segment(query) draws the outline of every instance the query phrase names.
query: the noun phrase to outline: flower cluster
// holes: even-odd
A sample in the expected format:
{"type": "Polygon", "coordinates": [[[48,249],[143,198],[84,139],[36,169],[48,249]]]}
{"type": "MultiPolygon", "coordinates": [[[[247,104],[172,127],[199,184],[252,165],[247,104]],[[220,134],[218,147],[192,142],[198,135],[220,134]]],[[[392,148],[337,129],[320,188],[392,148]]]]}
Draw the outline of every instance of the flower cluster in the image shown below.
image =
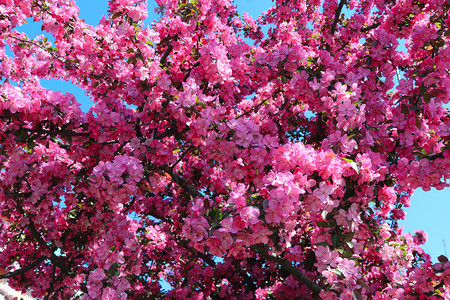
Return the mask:
{"type": "Polygon", "coordinates": [[[245,12],[241,17],[231,0],[156,0],[159,19],[146,27],[147,1],[133,0],[108,1],[108,14],[95,26],[88,25],[79,16],[75,0],[0,0],[0,250],[0,278],[7,278],[12,289],[31,290],[34,297],[58,299],[154,299],[158,298],[291,299],[450,299],[450,269],[448,259],[442,255],[436,264],[422,249],[428,234],[419,230],[411,234],[399,227],[415,189],[444,189],[450,186],[450,119],[447,106],[450,100],[450,5],[444,0],[399,1],[323,1],[311,0],[279,1],[256,20],[245,12]],[[85,114],[74,96],[46,89],[40,83],[40,79],[65,79],[85,91],[95,104],[85,114]],[[26,22],[38,22],[43,35],[28,37],[20,27],[26,22]],[[266,24],[270,28],[264,35],[261,28],[266,24]],[[163,280],[172,287],[168,292],[163,280]]]}

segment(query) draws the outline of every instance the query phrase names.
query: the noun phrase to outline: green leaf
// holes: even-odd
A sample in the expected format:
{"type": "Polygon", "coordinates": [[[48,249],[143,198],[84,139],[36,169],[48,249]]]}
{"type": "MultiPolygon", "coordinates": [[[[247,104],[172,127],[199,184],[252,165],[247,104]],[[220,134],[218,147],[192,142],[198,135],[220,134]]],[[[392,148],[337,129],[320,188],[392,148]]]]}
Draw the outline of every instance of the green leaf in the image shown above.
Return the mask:
{"type": "Polygon", "coordinates": [[[309,66],[316,61],[316,58],[314,57],[308,57],[307,60],[307,66],[309,66]]]}
{"type": "Polygon", "coordinates": [[[330,225],[325,221],[319,221],[318,223],[317,221],[317,226],[323,228],[330,227],[330,225]]]}
{"type": "Polygon", "coordinates": [[[119,267],[120,269],[120,265],[119,263],[115,263],[110,267],[109,272],[110,276],[119,276],[120,274],[119,267]]]}
{"type": "Polygon", "coordinates": [[[345,242],[350,241],[353,239],[355,233],[353,232],[348,232],[344,234],[344,240],[345,242]]]}
{"type": "Polygon", "coordinates": [[[406,104],[402,104],[401,107],[401,112],[406,116],[408,115],[409,111],[409,109],[407,105],[406,104]]]}
{"type": "Polygon", "coordinates": [[[423,96],[423,98],[424,102],[428,104],[430,101],[432,97],[433,96],[429,93],[425,92],[423,96]]]}
{"type": "Polygon", "coordinates": [[[346,251],[341,255],[345,258],[349,258],[352,257],[353,254],[352,251],[346,251]]]}
{"type": "Polygon", "coordinates": [[[353,160],[346,158],[342,158],[343,160],[349,163],[355,162],[353,160]]]}
{"type": "Polygon", "coordinates": [[[339,244],[339,240],[340,236],[336,234],[336,236],[335,234],[332,238],[333,245],[336,249],[337,248],[339,244]]]}
{"type": "Polygon", "coordinates": [[[337,275],[339,276],[343,276],[342,272],[340,270],[336,269],[332,269],[331,271],[337,275]]]}

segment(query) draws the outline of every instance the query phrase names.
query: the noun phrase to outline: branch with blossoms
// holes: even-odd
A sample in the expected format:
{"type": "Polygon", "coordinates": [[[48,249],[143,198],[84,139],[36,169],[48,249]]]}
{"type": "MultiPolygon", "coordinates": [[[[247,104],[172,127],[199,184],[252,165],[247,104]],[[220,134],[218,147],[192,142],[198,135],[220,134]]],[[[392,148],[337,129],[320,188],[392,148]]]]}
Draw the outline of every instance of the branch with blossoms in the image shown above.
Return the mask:
{"type": "MultiPolygon", "coordinates": [[[[46,243],[39,232],[36,228],[34,222],[28,216],[28,220],[29,222],[28,227],[33,237],[41,247],[43,251],[44,250],[47,249],[51,251],[51,256],[47,258],[50,259],[60,270],[66,274],[69,274],[70,270],[70,268],[62,258],[56,255],[55,254],[56,247],[50,247],[50,249],[47,243],[46,243]]],[[[17,209],[21,214],[25,216],[25,212],[18,202],[17,204],[17,209]]]]}
{"type": "Polygon", "coordinates": [[[4,279],[13,278],[17,276],[21,275],[29,271],[34,269],[40,265],[44,260],[48,259],[49,258],[45,256],[41,256],[33,262],[25,267],[22,268],[15,271],[9,272],[5,274],[0,275],[0,279],[4,279]]]}
{"type": "Polygon", "coordinates": [[[55,55],[52,51],[48,51],[48,49],[42,45],[39,44],[31,40],[28,40],[17,37],[13,35],[10,36],[10,37],[23,43],[27,43],[38,47],[39,48],[43,50],[51,56],[57,60],[62,63],[66,66],[68,66],[68,60],[65,60],[55,55]]]}
{"type": "Polygon", "coordinates": [[[37,0],[30,3],[6,2],[0,31],[16,57],[2,56],[2,75],[6,83],[0,87],[0,109],[4,130],[1,134],[0,215],[8,220],[0,229],[0,239],[7,245],[0,255],[0,261],[18,260],[21,274],[11,281],[19,288],[28,288],[41,298],[70,298],[79,296],[89,299],[155,298],[160,296],[184,298],[219,298],[244,297],[288,299],[314,297],[355,299],[401,295],[419,297],[448,293],[446,282],[447,266],[432,266],[418,247],[426,238],[402,233],[397,225],[415,187],[446,188],[448,175],[448,114],[441,104],[447,102],[448,4],[410,2],[406,8],[392,0],[381,5],[372,1],[280,1],[256,22],[250,15],[239,16],[231,1],[165,1],[167,15],[150,27],[141,26],[148,13],[143,1],[109,1],[109,16],[102,19],[96,27],[86,26],[73,2],[56,1],[58,6],[37,0]],[[41,88],[39,79],[57,78],[75,83],[97,103],[84,115],[77,106],[76,99],[41,88]],[[28,17],[42,22],[42,28],[54,37],[53,45],[12,30],[28,17]],[[398,38],[406,39],[409,53],[398,53],[398,38]],[[272,27],[263,41],[259,33],[264,21],[272,27]],[[174,289],[161,292],[160,274],[174,289]],[[250,45],[237,34],[242,31],[256,42],[250,45]],[[43,252],[48,260],[35,261],[43,252]],[[346,4],[350,10],[341,17],[346,4]],[[24,82],[18,87],[8,82],[24,82]]]}
{"type": "Polygon", "coordinates": [[[337,10],[336,8],[335,16],[330,29],[329,32],[332,36],[335,33],[336,27],[340,17],[340,15],[344,5],[346,4],[347,0],[341,0],[339,3],[337,10]]]}
{"type": "MultiPolygon", "coordinates": [[[[278,264],[285,270],[291,274],[301,282],[305,284],[313,293],[314,295],[318,295],[322,289],[318,284],[314,282],[310,279],[300,270],[292,266],[289,262],[278,256],[274,254],[270,254],[264,247],[257,245],[253,245],[249,248],[258,253],[262,256],[269,260],[271,260],[278,264]]],[[[202,197],[203,195],[193,186],[181,177],[175,173],[169,168],[163,169],[173,178],[171,179],[188,193],[194,197],[202,197]]],[[[209,204],[207,200],[205,200],[204,203],[208,203],[209,204]]]]}
{"type": "Polygon", "coordinates": [[[292,264],[280,257],[273,253],[271,254],[263,247],[259,245],[254,245],[249,247],[254,251],[267,259],[272,261],[278,264],[281,268],[285,270],[291,274],[296,278],[307,286],[313,293],[316,297],[323,289],[316,283],[310,279],[300,270],[292,266],[292,264]]]}

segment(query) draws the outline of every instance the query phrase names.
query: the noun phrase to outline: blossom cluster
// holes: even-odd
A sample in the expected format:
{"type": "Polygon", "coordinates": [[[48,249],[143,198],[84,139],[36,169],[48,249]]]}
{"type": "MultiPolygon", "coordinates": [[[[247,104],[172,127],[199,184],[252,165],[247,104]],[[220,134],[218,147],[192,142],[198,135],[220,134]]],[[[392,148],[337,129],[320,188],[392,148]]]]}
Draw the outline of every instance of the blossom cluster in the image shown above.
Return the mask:
{"type": "Polygon", "coordinates": [[[416,189],[447,189],[450,184],[450,75],[450,5],[446,0],[396,1],[325,1],[311,0],[279,1],[255,20],[247,12],[241,16],[231,0],[156,0],[159,19],[148,27],[146,1],[130,0],[108,1],[108,12],[95,27],[80,19],[75,0],[0,0],[0,267],[0,278],[8,278],[11,288],[31,291],[34,297],[61,299],[157,299],[161,298],[288,299],[450,299],[450,266],[447,258],[441,255],[437,264],[421,247],[428,238],[423,230],[408,234],[399,225],[416,189]],[[41,79],[67,80],[85,91],[95,104],[85,114],[75,96],[45,89],[40,83],[41,79]],[[43,32],[37,37],[27,36],[20,27],[27,22],[39,22],[43,32]],[[161,279],[172,287],[168,292],[161,279]],[[405,51],[398,42],[405,41],[405,51]]]}

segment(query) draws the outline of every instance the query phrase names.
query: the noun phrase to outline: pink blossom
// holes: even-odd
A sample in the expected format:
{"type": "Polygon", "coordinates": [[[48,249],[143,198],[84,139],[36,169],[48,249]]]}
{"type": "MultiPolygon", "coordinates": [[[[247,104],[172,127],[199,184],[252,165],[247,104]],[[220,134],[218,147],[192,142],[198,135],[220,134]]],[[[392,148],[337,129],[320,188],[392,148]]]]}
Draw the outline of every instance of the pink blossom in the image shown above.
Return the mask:
{"type": "Polygon", "coordinates": [[[358,268],[354,266],[356,265],[356,264],[354,260],[350,260],[346,258],[345,258],[339,263],[338,268],[346,278],[351,278],[351,277],[355,278],[359,278],[360,276],[358,273],[358,268]]]}
{"type": "Polygon", "coordinates": [[[428,234],[422,230],[415,230],[414,233],[415,233],[414,238],[414,243],[418,245],[425,244],[425,243],[428,239],[428,234]]]}
{"type": "Polygon", "coordinates": [[[233,218],[233,221],[230,233],[231,232],[234,233],[236,233],[248,227],[248,223],[239,215],[238,215],[233,218]]]}
{"type": "Polygon", "coordinates": [[[259,220],[258,218],[260,214],[259,209],[256,208],[252,206],[247,206],[240,210],[240,215],[242,219],[243,220],[248,223],[251,224],[256,224],[260,221],[259,220]]]}
{"type": "Polygon", "coordinates": [[[105,276],[103,269],[96,269],[95,271],[90,274],[89,279],[97,282],[102,280],[106,277],[105,276]]]}

